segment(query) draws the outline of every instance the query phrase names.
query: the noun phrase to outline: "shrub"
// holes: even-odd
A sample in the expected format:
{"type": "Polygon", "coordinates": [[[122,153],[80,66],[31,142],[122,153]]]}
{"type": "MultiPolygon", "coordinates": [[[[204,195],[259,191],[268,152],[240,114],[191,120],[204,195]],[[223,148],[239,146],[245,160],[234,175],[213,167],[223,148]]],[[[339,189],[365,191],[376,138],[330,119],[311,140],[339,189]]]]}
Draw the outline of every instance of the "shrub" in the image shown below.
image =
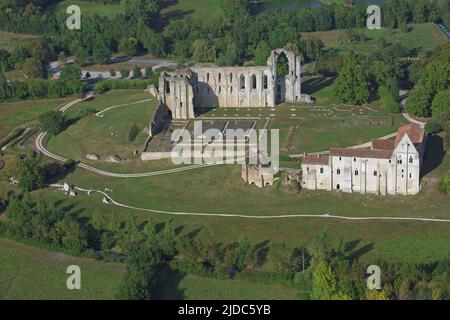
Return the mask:
{"type": "Polygon", "coordinates": [[[120,70],[121,76],[122,79],[127,78],[129,77],[130,71],[127,69],[122,69],[120,70]]]}
{"type": "Polygon", "coordinates": [[[448,194],[450,191],[450,169],[442,178],[439,183],[438,188],[440,192],[444,194],[448,194]]]}

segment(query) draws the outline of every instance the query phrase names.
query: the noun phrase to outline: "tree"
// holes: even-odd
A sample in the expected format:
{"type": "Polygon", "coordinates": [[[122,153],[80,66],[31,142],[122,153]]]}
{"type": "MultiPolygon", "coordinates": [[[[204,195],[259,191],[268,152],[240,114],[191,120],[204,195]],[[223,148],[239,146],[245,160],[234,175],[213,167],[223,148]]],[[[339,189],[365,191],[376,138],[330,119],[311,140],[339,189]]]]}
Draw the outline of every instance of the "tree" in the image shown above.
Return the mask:
{"type": "Polygon", "coordinates": [[[237,267],[241,270],[245,269],[246,265],[246,260],[247,256],[250,252],[251,248],[251,246],[248,239],[246,235],[242,233],[239,239],[237,250],[237,267]]]}
{"type": "Polygon", "coordinates": [[[337,282],[336,277],[333,271],[329,265],[324,261],[322,261],[314,268],[312,278],[312,287],[311,298],[314,300],[327,300],[332,299],[333,295],[337,294],[337,282]]]}
{"type": "Polygon", "coordinates": [[[0,101],[6,101],[10,96],[11,91],[6,78],[4,72],[1,68],[1,65],[0,68],[0,101]]]}
{"type": "Polygon", "coordinates": [[[269,57],[271,51],[269,46],[268,45],[265,41],[261,41],[258,45],[254,50],[253,52],[255,65],[260,66],[264,66],[267,64],[267,60],[269,57]]]}
{"type": "Polygon", "coordinates": [[[77,66],[73,64],[71,64],[62,70],[60,75],[60,79],[64,81],[67,80],[78,80],[81,78],[82,72],[81,74],[81,69],[77,66]]]}
{"type": "Polygon", "coordinates": [[[416,116],[424,117],[428,117],[431,115],[430,104],[432,98],[432,94],[429,89],[422,85],[416,85],[409,95],[407,103],[407,111],[416,116]]]}
{"type": "Polygon", "coordinates": [[[142,72],[140,68],[141,67],[135,66],[133,69],[133,74],[132,78],[135,79],[143,78],[142,77],[142,72]]]}
{"type": "Polygon", "coordinates": [[[192,56],[194,60],[204,62],[210,62],[215,60],[216,56],[215,50],[213,49],[207,40],[203,39],[196,39],[193,44],[192,46],[193,52],[192,56]]]}
{"type": "Polygon", "coordinates": [[[84,66],[86,63],[87,58],[89,57],[89,53],[88,50],[81,45],[77,47],[75,52],[74,52],[76,59],[77,64],[81,65],[79,66],[84,66]]]}
{"type": "Polygon", "coordinates": [[[30,78],[34,79],[35,78],[45,78],[46,76],[46,72],[44,67],[41,61],[35,58],[30,58],[26,59],[23,65],[23,70],[25,75],[30,78]]]}
{"type": "Polygon", "coordinates": [[[427,134],[434,134],[439,132],[442,131],[442,126],[436,121],[432,120],[427,122],[424,129],[427,134]]]}
{"type": "Polygon", "coordinates": [[[389,112],[394,113],[399,113],[401,110],[399,101],[395,99],[395,98],[391,93],[388,87],[384,86],[383,86],[379,88],[379,93],[384,106],[389,112]]]}
{"type": "Polygon", "coordinates": [[[95,63],[100,64],[105,64],[109,62],[110,61],[111,53],[110,49],[107,46],[106,42],[103,37],[99,36],[97,36],[93,48],[93,59],[95,63]]]}
{"type": "Polygon", "coordinates": [[[222,11],[225,16],[233,20],[238,20],[250,12],[250,0],[222,0],[221,5],[222,11]]]}
{"type": "Polygon", "coordinates": [[[369,95],[370,94],[369,89],[367,76],[362,67],[358,65],[356,57],[352,54],[350,54],[344,59],[344,63],[343,68],[336,80],[334,84],[334,88],[335,94],[337,98],[344,102],[349,102],[355,104],[360,104],[368,101],[369,95]]]}
{"type": "Polygon", "coordinates": [[[432,104],[432,114],[434,118],[435,118],[441,123],[444,121],[449,119],[450,115],[450,88],[444,91],[440,91],[434,98],[432,104]]]}
{"type": "Polygon", "coordinates": [[[139,42],[136,38],[132,37],[128,37],[130,38],[123,38],[120,42],[118,48],[119,51],[127,54],[128,55],[132,56],[137,54],[139,47],[139,42]]]}
{"type": "Polygon", "coordinates": [[[52,237],[55,242],[62,247],[63,247],[72,253],[78,254],[82,252],[87,246],[87,241],[86,234],[78,222],[69,216],[56,223],[54,228],[52,231],[52,237]]]}
{"type": "Polygon", "coordinates": [[[19,186],[23,189],[27,191],[31,191],[36,190],[43,187],[45,179],[44,173],[41,166],[39,166],[39,160],[34,157],[28,157],[22,161],[21,161],[20,165],[19,186]]]}
{"type": "Polygon", "coordinates": [[[120,284],[116,295],[118,299],[127,300],[149,300],[153,297],[156,281],[156,268],[161,260],[161,256],[158,251],[151,249],[145,249],[139,246],[134,246],[129,250],[126,262],[127,268],[124,278],[120,284]]]}
{"type": "Polygon", "coordinates": [[[52,135],[57,135],[64,130],[65,126],[65,119],[62,113],[57,111],[48,111],[40,116],[39,119],[39,123],[42,130],[52,135]]]}

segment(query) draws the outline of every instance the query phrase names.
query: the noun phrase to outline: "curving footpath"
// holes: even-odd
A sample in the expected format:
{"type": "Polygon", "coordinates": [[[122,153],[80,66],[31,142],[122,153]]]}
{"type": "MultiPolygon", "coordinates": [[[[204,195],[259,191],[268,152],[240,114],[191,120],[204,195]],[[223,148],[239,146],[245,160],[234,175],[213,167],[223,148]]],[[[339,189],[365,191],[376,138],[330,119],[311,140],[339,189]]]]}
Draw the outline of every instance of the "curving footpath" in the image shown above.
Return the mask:
{"type": "MultiPolygon", "coordinates": [[[[277,219],[309,218],[330,219],[353,221],[402,221],[425,222],[450,223],[450,219],[442,219],[413,217],[359,217],[339,216],[328,213],[322,215],[314,214],[302,214],[280,215],[262,216],[238,214],[212,213],[186,212],[167,211],[145,208],[136,207],[124,204],[114,200],[110,195],[103,191],[90,189],[91,190],[75,187],[76,190],[84,192],[96,192],[103,195],[110,203],[116,206],[128,209],[153,213],[177,216],[192,216],[213,217],[236,218],[262,220],[277,219]]],[[[222,164],[211,164],[193,165],[185,167],[151,172],[131,174],[121,174],[104,171],[82,163],[79,163],[77,166],[98,174],[111,177],[126,178],[135,178],[155,176],[185,171],[212,166],[220,165],[222,164]]],[[[45,155],[53,159],[64,162],[66,159],[50,152],[42,144],[47,132],[41,132],[36,139],[36,148],[45,155]]],[[[73,101],[60,109],[62,112],[80,102],[78,98],[76,103],[73,101]]],[[[63,186],[58,184],[54,184],[50,187],[62,188],[63,186]]]]}
{"type": "MultiPolygon", "coordinates": [[[[302,214],[280,215],[258,216],[252,215],[217,213],[182,212],[171,211],[167,211],[130,206],[116,201],[109,195],[103,191],[91,189],[90,190],[77,187],[75,189],[82,192],[92,193],[95,192],[103,195],[108,201],[110,203],[116,206],[128,209],[175,216],[194,216],[211,217],[234,218],[239,218],[260,220],[279,219],[306,218],[332,219],[354,221],[403,221],[426,222],[450,223],[450,219],[421,218],[419,217],[354,217],[333,215],[332,213],[327,213],[322,215],[316,214],[302,214]]],[[[64,185],[54,184],[50,187],[62,188],[64,185]]]]}

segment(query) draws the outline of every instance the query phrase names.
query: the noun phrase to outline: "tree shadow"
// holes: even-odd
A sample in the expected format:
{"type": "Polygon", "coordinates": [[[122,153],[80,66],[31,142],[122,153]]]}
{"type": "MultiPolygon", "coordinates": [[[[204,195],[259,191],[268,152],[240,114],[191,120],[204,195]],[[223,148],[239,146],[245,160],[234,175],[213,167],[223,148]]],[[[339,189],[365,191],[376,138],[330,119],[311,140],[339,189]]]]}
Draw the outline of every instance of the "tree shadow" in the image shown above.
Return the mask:
{"type": "Polygon", "coordinates": [[[193,240],[194,239],[198,236],[198,234],[205,228],[201,227],[199,228],[194,230],[186,234],[186,237],[193,240]]]}
{"type": "Polygon", "coordinates": [[[181,273],[177,271],[172,269],[168,265],[163,265],[158,267],[157,274],[159,275],[157,283],[155,292],[153,298],[155,300],[181,300],[185,299],[185,295],[184,290],[180,289],[179,285],[185,276],[181,273]]]}
{"type": "Polygon", "coordinates": [[[319,91],[324,88],[329,86],[334,82],[334,78],[330,78],[320,77],[319,78],[315,78],[307,80],[302,84],[302,91],[305,93],[310,95],[315,93],[315,92],[319,91]]]}
{"type": "MultiPolygon", "coordinates": [[[[374,243],[371,243],[354,250],[348,254],[348,258],[350,262],[356,261],[357,260],[362,256],[373,250],[374,246],[374,243]]],[[[358,242],[360,241],[359,239],[358,242]]]]}
{"type": "Polygon", "coordinates": [[[422,169],[422,178],[434,170],[441,165],[447,152],[444,149],[444,140],[441,136],[437,135],[431,135],[427,137],[426,148],[422,169]]]}

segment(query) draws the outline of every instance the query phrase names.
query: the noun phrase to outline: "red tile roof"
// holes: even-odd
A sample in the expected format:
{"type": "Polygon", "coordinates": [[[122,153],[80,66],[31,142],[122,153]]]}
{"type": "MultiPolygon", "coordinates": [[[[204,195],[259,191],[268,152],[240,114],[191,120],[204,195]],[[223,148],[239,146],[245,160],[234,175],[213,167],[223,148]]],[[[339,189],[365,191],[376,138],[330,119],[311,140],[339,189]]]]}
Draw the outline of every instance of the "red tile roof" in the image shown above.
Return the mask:
{"type": "Polygon", "coordinates": [[[418,125],[416,124],[406,124],[408,125],[401,126],[398,131],[397,134],[395,141],[395,146],[397,146],[400,142],[404,135],[407,134],[411,140],[413,144],[423,143],[424,133],[424,129],[418,125]]]}
{"type": "Polygon", "coordinates": [[[395,146],[395,139],[390,139],[386,140],[380,139],[374,139],[376,140],[372,140],[372,149],[389,150],[394,150],[395,146]]]}
{"type": "Polygon", "coordinates": [[[339,148],[331,148],[330,151],[330,155],[333,156],[351,157],[360,158],[366,158],[387,159],[391,159],[392,154],[392,150],[383,150],[363,149],[359,149],[339,148]]]}
{"type": "Polygon", "coordinates": [[[302,158],[301,162],[302,164],[317,165],[328,165],[329,163],[329,156],[327,155],[312,154],[310,155],[306,155],[306,156],[302,158]]]}

